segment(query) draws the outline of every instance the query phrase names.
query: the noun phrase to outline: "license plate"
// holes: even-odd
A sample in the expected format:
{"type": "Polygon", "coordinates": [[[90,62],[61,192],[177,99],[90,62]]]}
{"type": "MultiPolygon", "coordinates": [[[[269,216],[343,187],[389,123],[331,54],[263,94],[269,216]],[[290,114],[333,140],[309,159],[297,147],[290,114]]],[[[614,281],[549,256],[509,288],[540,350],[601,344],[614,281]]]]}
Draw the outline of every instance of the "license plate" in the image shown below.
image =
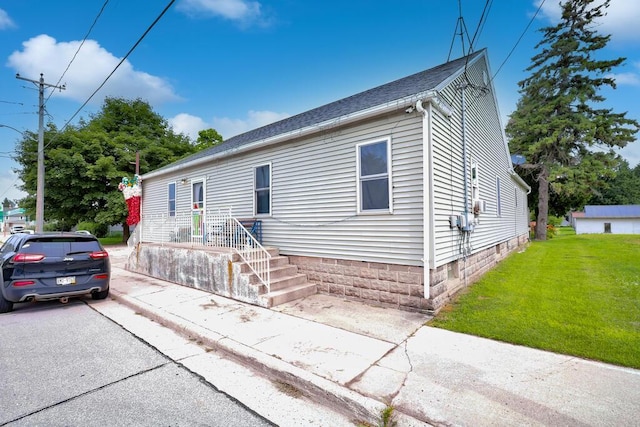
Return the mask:
{"type": "Polygon", "coordinates": [[[75,276],[71,276],[69,277],[60,277],[56,279],[57,286],[58,285],[72,285],[76,283],[76,279],[75,276]]]}

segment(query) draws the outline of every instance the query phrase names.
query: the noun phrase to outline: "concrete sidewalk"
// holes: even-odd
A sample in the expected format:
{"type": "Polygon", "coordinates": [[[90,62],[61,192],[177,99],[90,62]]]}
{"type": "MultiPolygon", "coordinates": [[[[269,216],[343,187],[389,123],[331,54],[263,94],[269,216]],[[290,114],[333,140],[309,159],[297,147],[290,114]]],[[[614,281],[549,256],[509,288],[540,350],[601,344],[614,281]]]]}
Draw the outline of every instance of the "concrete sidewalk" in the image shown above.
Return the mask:
{"type": "Polygon", "coordinates": [[[438,425],[499,426],[528,425],[623,425],[627,426],[640,425],[640,371],[569,357],[424,326],[427,315],[375,307],[332,297],[317,295],[269,310],[123,270],[128,251],[125,247],[109,250],[112,261],[111,296],[136,311],[270,377],[291,385],[309,397],[351,417],[377,425],[380,412],[389,404],[395,408],[399,426],[438,425]]]}

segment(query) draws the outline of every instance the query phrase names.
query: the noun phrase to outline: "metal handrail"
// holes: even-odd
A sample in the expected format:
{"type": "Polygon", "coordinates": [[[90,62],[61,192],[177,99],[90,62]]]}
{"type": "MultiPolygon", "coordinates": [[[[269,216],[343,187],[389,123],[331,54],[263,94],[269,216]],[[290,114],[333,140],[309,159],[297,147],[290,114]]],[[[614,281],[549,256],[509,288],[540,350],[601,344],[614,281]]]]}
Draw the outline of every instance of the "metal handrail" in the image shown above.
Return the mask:
{"type": "Polygon", "coordinates": [[[270,265],[271,255],[236,218],[232,218],[235,231],[234,234],[238,240],[234,246],[236,252],[266,288],[268,294],[270,291],[270,265]]]}
{"type": "Polygon", "coordinates": [[[232,216],[231,208],[225,208],[203,214],[197,211],[180,211],[171,216],[166,213],[143,213],[140,224],[138,226],[141,230],[140,234],[142,242],[165,244],[172,243],[188,244],[192,247],[209,247],[228,248],[236,252],[270,293],[270,263],[271,255],[237,219],[232,216]]]}

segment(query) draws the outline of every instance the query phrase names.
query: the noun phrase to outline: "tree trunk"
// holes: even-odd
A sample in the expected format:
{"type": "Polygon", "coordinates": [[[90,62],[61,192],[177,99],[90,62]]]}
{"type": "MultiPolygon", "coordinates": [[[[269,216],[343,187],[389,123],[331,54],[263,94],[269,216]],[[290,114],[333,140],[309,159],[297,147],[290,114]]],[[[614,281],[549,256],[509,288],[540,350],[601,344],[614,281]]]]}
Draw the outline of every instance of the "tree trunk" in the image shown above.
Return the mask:
{"type": "Polygon", "coordinates": [[[125,220],[122,225],[123,229],[123,243],[127,243],[129,238],[130,238],[130,230],[129,225],[128,225],[125,220]]]}
{"type": "Polygon", "coordinates": [[[540,173],[538,176],[538,213],[536,223],[534,240],[547,240],[547,234],[548,213],[549,205],[549,170],[544,164],[540,173]]]}

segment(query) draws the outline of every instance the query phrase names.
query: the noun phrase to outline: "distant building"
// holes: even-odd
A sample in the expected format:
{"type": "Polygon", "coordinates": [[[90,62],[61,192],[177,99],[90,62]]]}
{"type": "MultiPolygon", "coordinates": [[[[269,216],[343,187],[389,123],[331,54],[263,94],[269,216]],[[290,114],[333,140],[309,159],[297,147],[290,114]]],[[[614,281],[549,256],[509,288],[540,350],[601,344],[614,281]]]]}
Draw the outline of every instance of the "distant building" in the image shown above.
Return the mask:
{"type": "Polygon", "coordinates": [[[22,208],[15,208],[17,209],[12,209],[5,212],[4,210],[2,213],[2,232],[9,233],[12,226],[17,225],[21,225],[26,227],[27,223],[26,219],[25,210],[22,208]]]}
{"type": "Polygon", "coordinates": [[[576,234],[600,234],[604,233],[609,234],[640,234],[640,205],[589,205],[584,207],[584,212],[576,212],[572,214],[572,224],[576,231],[576,234]]]}

